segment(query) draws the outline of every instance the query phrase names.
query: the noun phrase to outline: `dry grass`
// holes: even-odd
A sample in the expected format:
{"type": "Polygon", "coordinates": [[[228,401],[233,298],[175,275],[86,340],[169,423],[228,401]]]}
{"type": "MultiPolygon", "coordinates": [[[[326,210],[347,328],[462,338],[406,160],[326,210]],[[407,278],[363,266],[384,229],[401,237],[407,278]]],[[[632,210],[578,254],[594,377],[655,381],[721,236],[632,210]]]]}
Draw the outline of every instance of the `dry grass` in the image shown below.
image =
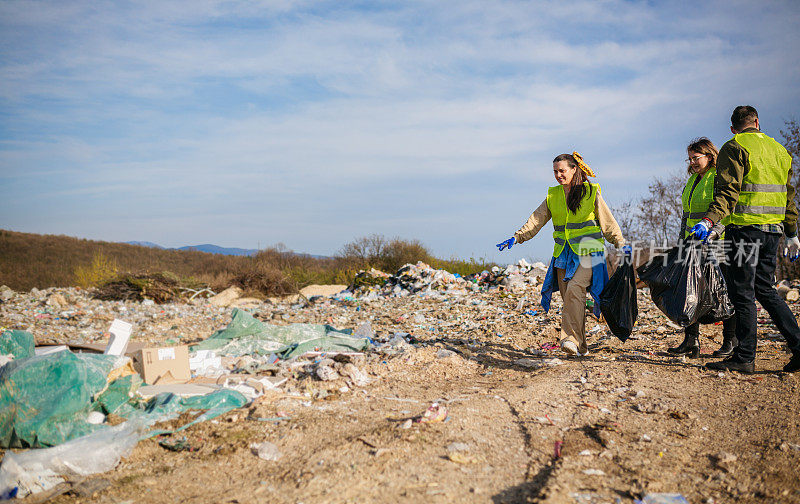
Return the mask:
{"type": "Polygon", "coordinates": [[[419,241],[395,238],[390,240],[378,235],[360,238],[346,245],[333,258],[317,258],[295,253],[280,246],[265,249],[253,256],[230,256],[194,251],[168,250],[118,243],[95,241],[59,235],[42,235],[0,230],[0,283],[21,291],[37,288],[76,286],[101,287],[116,283],[116,290],[131,279],[139,281],[146,277],[174,277],[179,285],[195,288],[206,285],[216,292],[236,284],[252,296],[268,296],[292,293],[309,284],[349,284],[359,270],[372,267],[392,273],[404,264],[424,261],[435,267],[466,275],[491,267],[486,261],[434,258],[419,241]]]}

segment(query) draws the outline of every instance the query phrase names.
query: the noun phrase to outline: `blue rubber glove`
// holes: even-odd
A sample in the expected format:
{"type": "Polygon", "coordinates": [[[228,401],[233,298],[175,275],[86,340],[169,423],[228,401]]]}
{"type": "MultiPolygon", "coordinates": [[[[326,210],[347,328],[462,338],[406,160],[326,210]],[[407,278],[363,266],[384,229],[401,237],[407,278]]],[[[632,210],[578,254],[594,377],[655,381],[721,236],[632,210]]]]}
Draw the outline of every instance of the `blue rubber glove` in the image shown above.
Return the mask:
{"type": "Polygon", "coordinates": [[[622,250],[626,257],[631,257],[632,255],[632,248],[630,245],[626,245],[622,247],[622,250]]]}
{"type": "Polygon", "coordinates": [[[690,234],[695,236],[701,240],[705,240],[708,236],[710,230],[712,226],[709,220],[704,219],[691,228],[690,234]]]}
{"type": "Polygon", "coordinates": [[[500,243],[495,246],[497,246],[499,251],[502,251],[506,249],[506,248],[510,249],[515,243],[515,238],[513,237],[500,243]]]}

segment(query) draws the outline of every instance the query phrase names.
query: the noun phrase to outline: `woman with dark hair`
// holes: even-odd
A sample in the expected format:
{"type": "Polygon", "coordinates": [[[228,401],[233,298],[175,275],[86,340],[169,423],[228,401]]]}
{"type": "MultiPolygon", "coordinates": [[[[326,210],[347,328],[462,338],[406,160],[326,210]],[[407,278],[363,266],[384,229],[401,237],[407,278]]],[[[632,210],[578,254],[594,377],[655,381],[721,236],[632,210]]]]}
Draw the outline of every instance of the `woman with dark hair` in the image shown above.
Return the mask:
{"type": "MultiPolygon", "coordinates": [[[[690,175],[682,194],[683,215],[679,240],[690,239],[692,227],[702,219],[713,199],[718,151],[714,144],[706,137],[701,137],[691,141],[687,148],[687,171],[690,175]]],[[[666,352],[675,355],[687,355],[691,358],[696,358],[700,355],[698,342],[699,334],[699,322],[686,327],[683,342],[676,347],[669,347],[666,352]]],[[[735,335],[735,317],[731,317],[723,321],[723,342],[721,348],[713,352],[714,357],[726,357],[731,355],[738,342],[735,335]]],[[[709,236],[713,239],[724,239],[724,230],[729,218],[725,218],[712,229],[709,236]]],[[[721,261],[720,267],[726,280],[728,272],[726,261],[721,261]]]]}
{"type": "MultiPolygon", "coordinates": [[[[621,230],[600,194],[599,184],[589,182],[587,178],[596,176],[576,151],[571,154],[562,154],[553,159],[553,170],[555,178],[559,185],[549,188],[545,199],[513,237],[497,245],[500,251],[533,238],[552,217],[553,223],[553,236],[555,243],[553,257],[543,283],[541,304],[545,310],[549,311],[552,293],[558,287],[563,300],[561,336],[560,345],[566,354],[583,356],[588,354],[585,331],[585,313],[587,288],[595,300],[594,313],[599,316],[599,295],[608,279],[608,275],[604,255],[605,248],[604,237],[617,247],[623,247],[625,243],[621,230]]],[[[625,246],[626,254],[630,254],[630,248],[625,246]]]]}

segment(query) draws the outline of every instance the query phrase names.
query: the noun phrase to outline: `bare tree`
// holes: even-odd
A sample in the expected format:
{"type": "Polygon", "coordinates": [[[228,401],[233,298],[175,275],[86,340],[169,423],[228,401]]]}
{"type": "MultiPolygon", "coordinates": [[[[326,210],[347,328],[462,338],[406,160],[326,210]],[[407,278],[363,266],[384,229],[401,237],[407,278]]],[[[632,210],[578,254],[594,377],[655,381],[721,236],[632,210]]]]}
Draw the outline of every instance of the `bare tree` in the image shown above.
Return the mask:
{"type": "Polygon", "coordinates": [[[340,251],[335,255],[338,257],[356,260],[367,265],[374,265],[384,256],[388,245],[386,238],[378,234],[372,234],[357,239],[344,245],[340,251]]]}
{"type": "Polygon", "coordinates": [[[612,212],[624,236],[628,242],[638,242],[642,244],[654,242],[659,246],[666,244],[670,245],[676,242],[679,236],[682,223],[682,206],[681,197],[687,177],[685,173],[676,171],[663,177],[654,177],[652,182],[648,187],[648,192],[645,196],[624,202],[612,207],[612,212]]]}
{"type": "Polygon", "coordinates": [[[785,120],[786,130],[782,130],[780,131],[783,141],[783,145],[792,156],[793,178],[793,182],[796,187],[800,178],[800,125],[796,119],[785,120]]]}
{"type": "MultiPolygon", "coordinates": [[[[792,156],[792,183],[797,191],[800,181],[800,125],[796,119],[785,120],[786,129],[780,131],[784,146],[792,156]]],[[[790,262],[789,260],[782,257],[784,246],[783,241],[779,247],[779,260],[777,266],[776,276],[778,279],[789,278],[798,278],[800,275],[800,264],[790,262]]],[[[797,203],[797,196],[795,200],[797,203]]]]}
{"type": "Polygon", "coordinates": [[[638,218],[637,209],[634,201],[630,200],[617,205],[610,207],[611,211],[619,226],[624,237],[629,241],[639,240],[641,234],[638,228],[638,218]]]}

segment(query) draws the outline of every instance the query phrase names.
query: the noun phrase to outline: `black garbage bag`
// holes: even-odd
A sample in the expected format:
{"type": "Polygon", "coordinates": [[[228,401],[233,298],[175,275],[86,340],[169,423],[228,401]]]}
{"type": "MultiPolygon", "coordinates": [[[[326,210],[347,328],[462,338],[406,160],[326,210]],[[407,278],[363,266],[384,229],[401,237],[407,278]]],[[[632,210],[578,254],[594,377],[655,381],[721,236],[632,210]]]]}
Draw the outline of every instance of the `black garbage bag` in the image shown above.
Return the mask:
{"type": "Polygon", "coordinates": [[[624,342],[628,339],[632,331],[638,315],[638,308],[636,288],[636,281],[633,266],[629,261],[624,259],[604,287],[599,297],[599,306],[604,319],[612,333],[624,342]]]}
{"type": "Polygon", "coordinates": [[[703,274],[705,278],[707,287],[706,294],[708,299],[707,302],[712,308],[697,320],[702,324],[709,324],[730,318],[735,312],[734,308],[728,294],[727,286],[724,274],[713,253],[710,250],[703,265],[703,274]]]}
{"type": "Polygon", "coordinates": [[[640,266],[636,269],[639,279],[646,283],[651,291],[662,291],[666,289],[674,287],[679,280],[681,272],[679,268],[671,267],[680,261],[680,256],[683,252],[681,247],[674,247],[664,253],[659,254],[655,256],[648,262],[640,266]]]}
{"type": "Polygon", "coordinates": [[[687,242],[680,246],[673,247],[664,257],[656,257],[638,269],[639,277],[650,289],[652,298],[657,307],[675,323],[685,327],[695,323],[712,309],[712,300],[707,291],[707,284],[703,269],[705,250],[702,242],[687,242]]]}

